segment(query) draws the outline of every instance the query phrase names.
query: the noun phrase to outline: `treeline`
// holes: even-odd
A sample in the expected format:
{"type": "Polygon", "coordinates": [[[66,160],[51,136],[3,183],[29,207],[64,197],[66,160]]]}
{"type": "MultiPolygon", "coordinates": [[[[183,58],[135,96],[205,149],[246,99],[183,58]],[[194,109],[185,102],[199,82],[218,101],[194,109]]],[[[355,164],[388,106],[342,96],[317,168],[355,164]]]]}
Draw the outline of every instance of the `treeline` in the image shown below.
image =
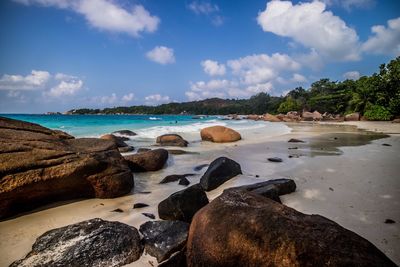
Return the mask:
{"type": "Polygon", "coordinates": [[[69,111],[73,114],[177,114],[185,113],[190,114],[218,115],[235,114],[262,114],[269,113],[273,114],[284,113],[291,111],[296,111],[300,112],[304,110],[311,111],[317,110],[321,113],[346,114],[354,112],[358,112],[369,120],[387,120],[400,115],[400,56],[386,64],[381,65],[378,72],[370,76],[362,76],[358,80],[332,81],[328,79],[322,79],[311,84],[310,88],[306,89],[299,87],[292,90],[284,97],[276,97],[263,93],[258,94],[248,99],[234,100],[236,99],[221,99],[215,98],[198,101],[165,104],[157,106],[144,106],[118,107],[101,109],[81,109],[69,111]]]}

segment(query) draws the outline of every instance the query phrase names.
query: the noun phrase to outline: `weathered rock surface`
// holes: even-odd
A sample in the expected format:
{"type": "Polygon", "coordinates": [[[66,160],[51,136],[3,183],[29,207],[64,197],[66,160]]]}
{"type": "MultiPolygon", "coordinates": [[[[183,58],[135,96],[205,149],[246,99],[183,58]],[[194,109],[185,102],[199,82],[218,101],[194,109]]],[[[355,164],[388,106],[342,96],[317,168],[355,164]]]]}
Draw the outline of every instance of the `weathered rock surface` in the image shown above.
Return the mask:
{"type": "Polygon", "coordinates": [[[266,197],[278,202],[281,203],[279,196],[291,193],[296,190],[296,186],[295,182],[291,179],[282,178],[280,179],[275,179],[262,182],[249,185],[240,186],[226,189],[223,191],[242,190],[252,192],[258,195],[266,197]]]}
{"type": "Polygon", "coordinates": [[[137,153],[143,153],[144,152],[151,151],[151,149],[149,148],[139,148],[137,151],[137,153]]]}
{"type": "Polygon", "coordinates": [[[130,130],[117,130],[119,131],[114,131],[113,134],[117,134],[125,136],[134,136],[138,135],[134,132],[130,130]]]}
{"type": "Polygon", "coordinates": [[[189,223],[184,222],[180,221],[150,221],[145,223],[140,226],[139,231],[143,234],[143,238],[146,252],[152,256],[156,257],[159,263],[169,258],[173,253],[178,251],[182,249],[186,244],[189,228],[189,223]]]}
{"type": "Polygon", "coordinates": [[[118,147],[118,151],[121,153],[125,153],[129,152],[134,151],[134,147],[132,146],[127,146],[125,147],[118,147]]]}
{"type": "Polygon", "coordinates": [[[187,266],[397,266],[372,244],[363,238],[330,220],[318,215],[306,215],[276,202],[249,192],[241,191],[230,191],[224,193],[198,212],[194,217],[190,227],[187,245],[187,266]]]}
{"type": "Polygon", "coordinates": [[[237,175],[242,174],[240,165],[236,162],[228,158],[224,157],[221,157],[214,160],[210,165],[207,170],[201,178],[200,180],[200,184],[206,191],[210,191],[216,188],[225,182],[229,180],[237,175]]]}
{"type": "Polygon", "coordinates": [[[237,141],[241,139],[241,135],[236,131],[232,129],[222,126],[210,126],[212,127],[208,127],[201,130],[200,134],[203,141],[209,141],[219,143],[229,142],[233,142],[237,141]]]}
{"type": "Polygon", "coordinates": [[[188,176],[193,176],[196,174],[190,173],[186,174],[178,175],[177,174],[173,175],[169,175],[164,178],[160,181],[160,184],[169,183],[169,182],[173,182],[183,179],[181,178],[186,178],[188,176]]]}
{"type": "Polygon", "coordinates": [[[317,111],[311,112],[304,111],[302,114],[302,119],[306,121],[318,121],[323,119],[322,114],[317,111]]]}
{"type": "Polygon", "coordinates": [[[281,122],[281,121],[278,117],[268,113],[267,113],[263,116],[263,120],[265,121],[272,122],[281,122]]]}
{"type": "Polygon", "coordinates": [[[174,193],[164,200],[158,204],[158,208],[159,218],[166,220],[178,220],[188,222],[190,222],[197,211],[209,203],[207,196],[203,189],[198,183],[183,190],[174,193]]]}
{"type": "Polygon", "coordinates": [[[157,149],[134,154],[132,155],[125,156],[126,161],[127,159],[128,164],[132,171],[136,172],[155,171],[160,170],[165,164],[168,158],[168,151],[164,149],[157,149]]]}
{"type": "Polygon", "coordinates": [[[14,262],[10,267],[23,266],[122,266],[137,260],[141,256],[143,249],[138,231],[135,228],[119,222],[111,222],[96,218],[86,221],[51,230],[40,236],[33,245],[32,249],[24,259],[14,262]]]}
{"type": "Polygon", "coordinates": [[[180,250],[181,251],[175,253],[167,260],[159,264],[158,267],[187,267],[186,258],[186,247],[180,250]]]}
{"type": "Polygon", "coordinates": [[[117,197],[130,192],[134,185],[133,176],[126,162],[121,156],[114,142],[95,138],[85,138],[75,139],[67,134],[45,128],[39,125],[0,117],[0,218],[8,217],[22,211],[30,210],[44,204],[56,201],[90,197],[107,198],[117,197]]]}
{"type": "Polygon", "coordinates": [[[188,143],[187,141],[183,139],[180,135],[174,134],[167,134],[159,136],[158,136],[156,140],[156,143],[162,146],[172,146],[187,147],[188,143]]]}
{"type": "Polygon", "coordinates": [[[123,147],[127,147],[128,145],[123,141],[127,140],[122,137],[119,137],[111,134],[107,134],[102,136],[101,135],[100,139],[113,141],[117,146],[117,147],[121,148],[123,147]]]}
{"type": "Polygon", "coordinates": [[[344,120],[347,121],[359,121],[360,119],[360,114],[356,112],[357,113],[353,113],[345,115],[345,116],[344,120]]]}

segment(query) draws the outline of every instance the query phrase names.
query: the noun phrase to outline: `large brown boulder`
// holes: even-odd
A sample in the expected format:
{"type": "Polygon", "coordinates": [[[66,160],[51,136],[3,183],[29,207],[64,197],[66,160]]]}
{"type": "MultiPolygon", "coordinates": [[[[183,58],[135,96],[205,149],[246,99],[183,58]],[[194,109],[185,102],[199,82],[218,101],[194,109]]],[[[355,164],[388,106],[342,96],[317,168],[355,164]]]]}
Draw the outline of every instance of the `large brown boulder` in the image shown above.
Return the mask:
{"type": "Polygon", "coordinates": [[[311,112],[303,111],[302,116],[303,120],[308,121],[312,121],[321,120],[322,118],[322,114],[317,111],[311,112]]]}
{"type": "Polygon", "coordinates": [[[86,197],[111,198],[120,196],[130,192],[134,184],[132,174],[126,162],[121,156],[115,144],[111,141],[92,138],[75,139],[68,134],[48,129],[39,125],[0,117],[0,218],[2,218],[35,208],[41,205],[55,201],[86,197]]]}
{"type": "Polygon", "coordinates": [[[187,141],[183,139],[180,135],[174,134],[166,134],[157,137],[156,142],[158,145],[165,146],[172,146],[187,147],[188,143],[187,141]]]}
{"type": "Polygon", "coordinates": [[[232,129],[222,126],[210,126],[212,127],[208,127],[201,130],[200,134],[203,141],[209,141],[219,143],[229,142],[233,142],[237,141],[241,139],[241,135],[236,131],[232,129]]]}
{"type": "Polygon", "coordinates": [[[392,261],[367,240],[344,228],[330,220],[318,215],[306,215],[269,199],[250,192],[232,190],[226,192],[196,213],[190,227],[187,245],[187,266],[396,266],[392,261]]]}
{"type": "Polygon", "coordinates": [[[124,157],[128,162],[128,164],[132,171],[137,172],[156,171],[162,169],[166,162],[168,158],[168,151],[164,149],[154,149],[156,150],[151,150],[127,156],[124,157]]]}
{"type": "Polygon", "coordinates": [[[116,144],[118,148],[119,147],[125,147],[129,146],[124,142],[126,140],[122,137],[119,137],[112,134],[106,134],[100,137],[100,139],[106,140],[110,140],[116,144]]]}
{"type": "Polygon", "coordinates": [[[345,116],[344,120],[347,121],[359,121],[360,119],[360,115],[357,111],[356,113],[353,113],[345,115],[345,116]]]}
{"type": "Polygon", "coordinates": [[[263,120],[265,121],[274,122],[281,122],[281,121],[278,117],[268,113],[267,113],[263,116],[263,120]]]}

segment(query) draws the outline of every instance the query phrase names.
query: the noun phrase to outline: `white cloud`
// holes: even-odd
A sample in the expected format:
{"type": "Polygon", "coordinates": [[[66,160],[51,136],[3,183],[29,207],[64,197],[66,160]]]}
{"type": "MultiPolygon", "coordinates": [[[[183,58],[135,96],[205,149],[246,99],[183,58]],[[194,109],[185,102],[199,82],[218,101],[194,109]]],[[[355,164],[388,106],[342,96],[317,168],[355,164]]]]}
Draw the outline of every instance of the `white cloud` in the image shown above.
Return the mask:
{"type": "Polygon", "coordinates": [[[343,74],[343,78],[351,80],[355,80],[359,79],[361,75],[360,74],[358,71],[351,71],[347,72],[343,74]]]}
{"type": "Polygon", "coordinates": [[[170,102],[170,97],[168,96],[163,96],[159,94],[154,94],[145,97],[146,102],[144,102],[148,105],[154,105],[159,104],[166,103],[170,102]]]}
{"type": "Polygon", "coordinates": [[[324,57],[332,60],[353,61],[359,59],[359,47],[358,36],[355,30],[348,27],[344,21],[340,17],[333,15],[333,13],[325,10],[326,5],[322,2],[316,1],[294,5],[289,1],[272,1],[267,3],[266,9],[258,15],[257,19],[258,23],[264,31],[273,33],[280,36],[289,37],[308,48],[313,49],[319,54],[324,57]]]}
{"type": "Polygon", "coordinates": [[[130,94],[127,94],[122,97],[122,101],[125,102],[129,102],[133,100],[134,100],[134,94],[132,93],[128,93],[130,94]]]}
{"type": "Polygon", "coordinates": [[[194,1],[188,5],[188,8],[192,11],[197,14],[202,14],[206,15],[217,12],[219,11],[219,7],[217,5],[209,3],[210,2],[200,2],[194,1]]]}
{"type": "Polygon", "coordinates": [[[59,84],[54,87],[51,88],[50,91],[46,92],[45,94],[52,97],[71,96],[75,94],[81,89],[83,85],[83,81],[81,80],[77,80],[73,80],[65,81],[61,81],[59,84]]]}
{"type": "Polygon", "coordinates": [[[201,64],[203,68],[205,73],[209,74],[210,76],[223,75],[226,73],[226,68],[224,64],[220,64],[216,61],[210,60],[204,60],[206,61],[202,61],[201,64]]]}
{"type": "Polygon", "coordinates": [[[377,25],[372,27],[371,30],[373,34],[362,46],[362,51],[374,54],[381,54],[399,56],[400,54],[400,17],[395,19],[389,20],[387,21],[388,26],[386,27],[382,25],[377,25]]]}
{"type": "Polygon", "coordinates": [[[114,1],[106,0],[37,0],[15,0],[13,1],[28,5],[36,4],[48,7],[53,7],[71,10],[84,16],[91,27],[111,32],[124,33],[137,37],[142,32],[153,32],[157,30],[160,20],[157,16],[153,16],[141,5],[133,5],[130,11],[120,6],[114,1]]]}
{"type": "MultiPolygon", "coordinates": [[[[118,99],[115,93],[113,93],[109,96],[103,96],[99,97],[100,102],[103,104],[115,104],[118,100],[118,99]]],[[[96,99],[98,99],[97,97],[96,99]]]]}
{"type": "Polygon", "coordinates": [[[292,82],[295,83],[306,83],[308,81],[307,78],[300,74],[296,73],[294,73],[291,79],[292,82]]]}
{"type": "Polygon", "coordinates": [[[46,71],[42,71],[32,70],[30,74],[26,76],[18,75],[12,75],[4,74],[0,79],[0,90],[27,90],[44,89],[47,83],[51,77],[50,73],[46,71]]]}
{"type": "Polygon", "coordinates": [[[172,48],[170,48],[163,46],[158,46],[153,49],[147,52],[146,55],[149,59],[155,62],[163,65],[167,64],[171,64],[175,62],[174,51],[172,48]]]}
{"type": "Polygon", "coordinates": [[[369,8],[375,5],[375,0],[323,0],[321,1],[328,5],[337,5],[342,7],[348,11],[349,11],[353,8],[369,8]]]}

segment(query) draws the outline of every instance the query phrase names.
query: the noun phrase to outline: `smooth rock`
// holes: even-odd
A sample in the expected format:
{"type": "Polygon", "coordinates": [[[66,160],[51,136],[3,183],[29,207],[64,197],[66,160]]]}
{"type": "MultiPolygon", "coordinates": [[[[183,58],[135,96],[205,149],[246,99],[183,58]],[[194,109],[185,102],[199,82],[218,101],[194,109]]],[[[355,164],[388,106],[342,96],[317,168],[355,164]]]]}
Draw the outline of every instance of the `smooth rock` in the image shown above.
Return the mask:
{"type": "Polygon", "coordinates": [[[117,134],[125,136],[134,136],[138,135],[134,132],[130,130],[117,130],[119,131],[114,131],[113,134],[117,134]]]}
{"type": "Polygon", "coordinates": [[[0,175],[1,179],[0,194],[0,218],[4,218],[21,212],[30,210],[49,203],[79,198],[112,198],[121,196],[130,192],[134,185],[133,176],[127,164],[118,151],[113,141],[91,138],[82,138],[76,139],[59,131],[53,131],[39,125],[0,117],[0,175]]]}
{"type": "Polygon", "coordinates": [[[305,141],[299,139],[293,138],[292,138],[288,140],[288,142],[293,143],[305,143],[305,141]]]}
{"type": "Polygon", "coordinates": [[[156,140],[156,143],[162,146],[172,146],[187,147],[188,143],[187,141],[183,139],[180,135],[174,134],[167,134],[159,136],[158,136],[156,140]]]}
{"type": "Polygon", "coordinates": [[[122,266],[135,261],[140,258],[143,250],[138,231],[134,227],[118,222],[110,222],[97,218],[86,221],[51,230],[38,237],[31,250],[24,259],[17,261],[10,265],[11,267],[22,266],[122,266]]]}
{"type": "Polygon", "coordinates": [[[189,173],[188,174],[178,175],[174,174],[176,175],[169,175],[162,179],[160,183],[161,184],[172,182],[174,182],[182,179],[183,178],[187,177],[188,176],[193,176],[196,174],[189,173]]]}
{"type": "Polygon", "coordinates": [[[281,122],[281,121],[278,117],[268,113],[267,113],[263,116],[263,120],[265,121],[272,122],[281,122]]]}
{"type": "Polygon", "coordinates": [[[146,252],[152,256],[156,257],[159,263],[169,258],[173,253],[178,251],[182,249],[186,244],[189,228],[189,224],[185,222],[179,221],[150,221],[145,223],[140,226],[139,231],[142,233],[146,252]]]}
{"type": "Polygon", "coordinates": [[[137,209],[147,207],[150,205],[143,203],[136,203],[133,205],[133,209],[137,209]]]}
{"type": "Polygon", "coordinates": [[[121,137],[116,136],[111,134],[107,134],[102,136],[101,135],[100,139],[113,141],[117,146],[118,147],[126,147],[129,146],[125,143],[123,138],[121,137]]]}
{"type": "Polygon", "coordinates": [[[172,194],[166,199],[159,203],[158,208],[159,218],[166,220],[178,220],[188,222],[190,222],[197,211],[209,203],[207,196],[203,189],[198,183],[183,190],[176,192],[172,194]]]}
{"type": "Polygon", "coordinates": [[[200,165],[199,165],[195,167],[194,166],[194,171],[200,171],[204,168],[209,166],[209,164],[202,164],[200,165]]]}
{"type": "Polygon", "coordinates": [[[279,163],[283,161],[281,158],[277,157],[271,157],[273,158],[268,158],[268,161],[273,162],[279,163]]]}
{"type": "Polygon", "coordinates": [[[221,157],[214,160],[210,165],[207,170],[201,178],[200,180],[200,184],[206,191],[210,191],[216,188],[225,182],[229,180],[237,175],[242,174],[240,165],[236,162],[226,157],[221,157]]]}
{"type": "Polygon", "coordinates": [[[367,240],[328,219],[318,215],[306,215],[269,199],[250,192],[240,191],[230,191],[224,193],[198,212],[194,217],[190,227],[187,245],[187,266],[363,266],[396,266],[392,261],[367,240]]]}
{"type": "Polygon", "coordinates": [[[168,152],[173,155],[178,155],[193,154],[200,154],[197,152],[192,152],[183,150],[175,149],[167,149],[168,152]]]}
{"type": "Polygon", "coordinates": [[[135,172],[156,171],[162,169],[166,162],[168,158],[168,154],[167,150],[163,149],[157,149],[144,152],[126,156],[125,157],[131,170],[135,172]]]}
{"type": "Polygon", "coordinates": [[[222,126],[210,126],[212,127],[208,127],[201,130],[200,134],[203,141],[209,141],[218,143],[233,142],[237,141],[241,139],[241,135],[236,131],[232,129],[222,126]]]}
{"type": "Polygon", "coordinates": [[[181,185],[187,186],[191,183],[190,182],[186,177],[184,177],[180,179],[178,184],[181,185]]]}
{"type": "Polygon", "coordinates": [[[134,151],[134,147],[132,146],[127,146],[125,147],[118,147],[119,152],[121,153],[125,153],[129,152],[134,151]]]}

